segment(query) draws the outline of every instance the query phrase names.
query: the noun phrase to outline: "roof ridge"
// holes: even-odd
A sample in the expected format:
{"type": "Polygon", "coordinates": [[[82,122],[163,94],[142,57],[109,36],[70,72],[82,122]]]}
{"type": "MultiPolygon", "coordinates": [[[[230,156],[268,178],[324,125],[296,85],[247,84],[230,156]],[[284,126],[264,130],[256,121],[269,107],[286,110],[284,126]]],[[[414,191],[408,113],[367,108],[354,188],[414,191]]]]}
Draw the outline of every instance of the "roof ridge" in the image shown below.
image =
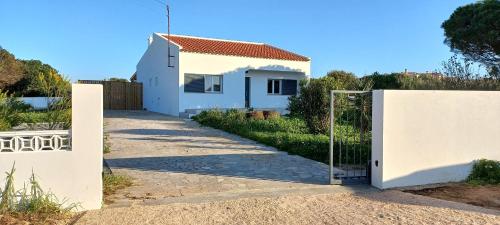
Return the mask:
{"type": "Polygon", "coordinates": [[[286,60],[299,61],[310,61],[310,58],[266,43],[246,42],[241,41],[207,38],[183,35],[172,34],[169,39],[166,33],[154,33],[163,39],[169,41],[178,46],[180,51],[202,53],[208,54],[240,56],[246,57],[265,58],[286,60]]]}
{"type": "MultiPolygon", "coordinates": [[[[234,40],[225,39],[215,38],[202,37],[198,36],[186,35],[170,34],[170,36],[180,37],[196,39],[208,40],[217,41],[229,42],[240,43],[252,44],[259,45],[265,45],[265,43],[257,42],[246,41],[234,40]]],[[[169,34],[162,33],[158,33],[161,35],[165,37],[169,34]]]]}

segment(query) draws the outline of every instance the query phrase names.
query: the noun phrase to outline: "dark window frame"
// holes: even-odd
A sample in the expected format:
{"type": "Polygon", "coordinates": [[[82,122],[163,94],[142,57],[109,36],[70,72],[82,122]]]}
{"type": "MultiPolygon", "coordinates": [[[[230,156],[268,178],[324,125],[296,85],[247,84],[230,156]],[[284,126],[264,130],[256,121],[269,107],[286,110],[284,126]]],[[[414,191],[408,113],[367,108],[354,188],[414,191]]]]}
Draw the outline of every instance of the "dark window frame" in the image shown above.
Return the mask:
{"type": "Polygon", "coordinates": [[[223,79],[224,81],[223,75],[209,74],[203,74],[185,73],[184,76],[184,92],[187,93],[197,93],[218,94],[222,94],[223,92],[223,79]],[[217,85],[212,81],[214,81],[213,77],[219,77],[220,84],[219,91],[214,91],[214,87],[217,85]],[[210,77],[211,81],[211,83],[210,81],[211,86],[210,90],[208,90],[207,85],[207,77],[210,77]],[[190,83],[193,82],[195,83],[190,83]]]}
{"type": "Polygon", "coordinates": [[[292,79],[276,79],[270,78],[267,80],[267,84],[266,86],[268,95],[283,95],[288,96],[297,95],[298,91],[298,80],[292,79]],[[295,84],[292,86],[295,88],[286,87],[284,87],[291,84],[295,84]],[[278,93],[276,90],[276,82],[278,82],[278,93]]]}

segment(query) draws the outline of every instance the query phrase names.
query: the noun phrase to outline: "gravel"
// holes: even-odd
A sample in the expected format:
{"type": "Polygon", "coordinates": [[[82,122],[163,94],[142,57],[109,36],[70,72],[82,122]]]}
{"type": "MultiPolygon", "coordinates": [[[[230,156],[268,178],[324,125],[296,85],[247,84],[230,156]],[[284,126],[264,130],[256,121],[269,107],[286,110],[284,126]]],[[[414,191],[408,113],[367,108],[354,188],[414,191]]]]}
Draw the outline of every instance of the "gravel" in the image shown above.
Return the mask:
{"type": "Polygon", "coordinates": [[[123,208],[108,208],[100,210],[87,212],[76,224],[500,224],[500,211],[487,209],[474,206],[405,193],[395,190],[363,194],[332,194],[310,195],[293,195],[271,198],[251,198],[203,203],[178,203],[165,205],[147,206],[135,206],[123,208]]]}

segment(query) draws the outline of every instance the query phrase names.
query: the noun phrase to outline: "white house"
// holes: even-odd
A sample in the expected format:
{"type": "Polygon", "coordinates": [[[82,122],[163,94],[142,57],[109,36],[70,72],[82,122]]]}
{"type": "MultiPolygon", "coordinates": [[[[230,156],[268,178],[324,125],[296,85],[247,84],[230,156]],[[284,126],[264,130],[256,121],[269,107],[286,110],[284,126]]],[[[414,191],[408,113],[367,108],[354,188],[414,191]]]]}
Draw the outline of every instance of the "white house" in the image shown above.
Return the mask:
{"type": "Polygon", "coordinates": [[[144,106],[147,110],[176,116],[184,116],[198,112],[203,109],[216,108],[224,109],[229,108],[247,108],[284,110],[287,106],[289,96],[297,93],[299,80],[308,79],[310,75],[310,58],[306,57],[262,43],[247,42],[196,37],[155,33],[149,38],[149,46],[139,62],[134,77],[137,81],[143,83],[144,106]]]}

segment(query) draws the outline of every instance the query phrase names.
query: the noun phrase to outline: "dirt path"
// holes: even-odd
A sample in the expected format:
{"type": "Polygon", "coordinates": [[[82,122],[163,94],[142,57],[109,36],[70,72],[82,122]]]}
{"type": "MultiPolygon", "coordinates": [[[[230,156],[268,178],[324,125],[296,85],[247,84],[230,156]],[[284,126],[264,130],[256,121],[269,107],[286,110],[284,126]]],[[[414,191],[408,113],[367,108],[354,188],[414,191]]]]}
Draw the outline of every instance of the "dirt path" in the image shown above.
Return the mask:
{"type": "Polygon", "coordinates": [[[312,195],[290,195],[272,198],[252,198],[191,204],[181,203],[153,206],[137,206],[126,208],[109,208],[98,211],[89,211],[76,224],[215,224],[366,224],[500,224],[500,211],[490,210],[473,206],[404,193],[397,191],[388,191],[365,194],[334,194],[312,195]]]}
{"type": "Polygon", "coordinates": [[[419,190],[408,190],[407,192],[431,197],[436,198],[458,202],[461,202],[469,204],[493,209],[500,210],[500,185],[490,185],[478,186],[472,185],[465,183],[452,183],[447,185],[438,187],[432,187],[419,190]]]}

